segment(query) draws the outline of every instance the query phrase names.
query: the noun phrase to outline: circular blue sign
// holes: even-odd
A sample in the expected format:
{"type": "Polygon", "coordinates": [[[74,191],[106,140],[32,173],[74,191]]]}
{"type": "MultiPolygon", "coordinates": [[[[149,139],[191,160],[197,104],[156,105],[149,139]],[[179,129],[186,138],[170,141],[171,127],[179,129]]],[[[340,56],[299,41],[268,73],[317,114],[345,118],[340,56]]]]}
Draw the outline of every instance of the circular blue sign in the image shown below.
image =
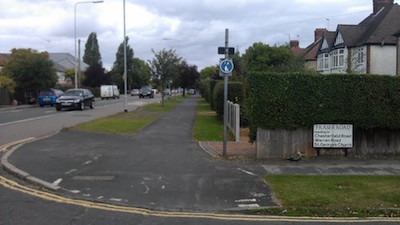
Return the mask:
{"type": "Polygon", "coordinates": [[[226,59],[222,61],[221,60],[220,67],[220,71],[223,73],[228,74],[226,73],[231,73],[233,71],[234,65],[232,61],[233,60],[226,59]]]}

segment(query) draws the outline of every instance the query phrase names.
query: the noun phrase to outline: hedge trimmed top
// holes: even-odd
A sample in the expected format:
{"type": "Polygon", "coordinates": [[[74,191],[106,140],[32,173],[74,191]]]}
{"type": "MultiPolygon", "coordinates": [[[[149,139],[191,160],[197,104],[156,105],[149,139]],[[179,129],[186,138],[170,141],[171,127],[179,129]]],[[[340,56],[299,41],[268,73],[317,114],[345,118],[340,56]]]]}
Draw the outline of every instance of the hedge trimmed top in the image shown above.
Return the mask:
{"type": "Polygon", "coordinates": [[[267,129],[287,129],[310,128],[317,123],[351,123],[357,128],[367,129],[374,128],[379,128],[400,129],[400,77],[393,76],[371,75],[347,75],[342,74],[324,75],[316,74],[312,75],[308,74],[302,74],[250,73],[248,81],[250,89],[249,103],[250,117],[252,121],[252,127],[259,127],[267,129]]]}

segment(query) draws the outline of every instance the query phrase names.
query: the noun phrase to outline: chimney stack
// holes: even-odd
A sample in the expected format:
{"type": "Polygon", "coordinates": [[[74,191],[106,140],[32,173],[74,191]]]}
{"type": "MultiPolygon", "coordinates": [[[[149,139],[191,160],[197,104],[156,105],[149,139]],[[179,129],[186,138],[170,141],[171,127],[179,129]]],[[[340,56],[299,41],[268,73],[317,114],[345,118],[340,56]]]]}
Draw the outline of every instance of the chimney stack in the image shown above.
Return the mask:
{"type": "Polygon", "coordinates": [[[383,8],[394,4],[394,0],[373,0],[373,14],[376,14],[377,13],[383,8]]]}
{"type": "Polygon", "coordinates": [[[317,41],[321,38],[322,38],[326,30],[327,32],[327,29],[323,28],[317,28],[314,33],[315,37],[314,41],[316,42],[317,41]]]}
{"type": "Polygon", "coordinates": [[[289,42],[290,48],[298,48],[299,46],[299,41],[297,40],[290,40],[290,44],[289,42]]]}

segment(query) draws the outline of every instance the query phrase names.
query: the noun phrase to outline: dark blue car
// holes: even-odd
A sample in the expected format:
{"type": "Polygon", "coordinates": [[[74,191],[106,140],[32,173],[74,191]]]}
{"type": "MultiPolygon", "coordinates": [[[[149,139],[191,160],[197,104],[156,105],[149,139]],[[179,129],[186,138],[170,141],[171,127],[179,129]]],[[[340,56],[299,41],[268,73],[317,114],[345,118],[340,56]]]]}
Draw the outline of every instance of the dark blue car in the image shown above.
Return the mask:
{"type": "Polygon", "coordinates": [[[48,105],[52,106],[56,104],[56,100],[62,95],[63,95],[63,91],[56,89],[51,88],[49,89],[45,89],[41,91],[40,91],[38,99],[38,104],[42,107],[46,105],[48,105]]]}

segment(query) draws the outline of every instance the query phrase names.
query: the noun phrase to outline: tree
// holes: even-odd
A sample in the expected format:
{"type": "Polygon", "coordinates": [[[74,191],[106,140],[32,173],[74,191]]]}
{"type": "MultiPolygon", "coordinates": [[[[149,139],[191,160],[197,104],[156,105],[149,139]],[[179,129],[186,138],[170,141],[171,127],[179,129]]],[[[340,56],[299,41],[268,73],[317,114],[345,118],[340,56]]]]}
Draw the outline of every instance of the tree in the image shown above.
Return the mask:
{"type": "Polygon", "coordinates": [[[185,94],[185,89],[190,88],[188,87],[193,87],[197,85],[197,81],[199,80],[200,76],[199,72],[197,70],[197,66],[193,65],[187,65],[189,64],[185,61],[187,60],[183,60],[180,65],[180,67],[179,76],[177,80],[176,78],[177,84],[176,86],[179,86],[183,88],[183,97],[185,94]]]}
{"type": "Polygon", "coordinates": [[[83,57],[83,62],[84,62],[90,66],[92,66],[98,64],[102,66],[101,55],[99,49],[99,47],[96,33],[94,32],[92,32],[89,36],[87,40],[85,45],[85,49],[83,57]]]}
{"type": "Polygon", "coordinates": [[[138,58],[133,58],[133,65],[132,72],[133,70],[132,78],[131,76],[128,80],[131,87],[132,88],[141,88],[139,87],[144,86],[148,85],[151,77],[151,70],[149,66],[149,65],[146,64],[146,62],[138,58]]]}
{"type": "Polygon", "coordinates": [[[200,72],[200,77],[202,81],[205,81],[213,79],[223,79],[223,78],[219,76],[219,67],[217,66],[210,66],[203,68],[200,72]]]}
{"type": "MultiPolygon", "coordinates": [[[[124,73],[124,42],[122,42],[119,46],[119,47],[116,54],[116,61],[114,62],[113,67],[111,71],[112,78],[112,83],[117,85],[120,87],[124,86],[124,81],[123,77],[124,73]]],[[[133,49],[129,46],[128,41],[129,43],[129,39],[130,38],[126,37],[126,46],[127,74],[127,78],[132,77],[133,71],[132,72],[133,66],[133,59],[134,53],[133,49]]],[[[129,79],[127,79],[128,81],[129,83],[129,79]]]]}
{"type": "MultiPolygon", "coordinates": [[[[73,68],[69,68],[71,69],[67,69],[64,73],[65,81],[70,81],[72,85],[73,83],[74,85],[75,77],[75,69],[73,68]]],[[[77,71],[78,73],[81,71],[77,71]]],[[[81,77],[80,75],[79,77],[81,77]]]]}
{"type": "Polygon", "coordinates": [[[273,71],[277,72],[282,70],[284,64],[288,62],[294,58],[294,56],[290,49],[289,45],[281,46],[276,46],[272,47],[268,45],[259,42],[254,44],[248,48],[243,56],[243,62],[244,68],[241,69],[244,71],[273,71]]]}
{"type": "MultiPolygon", "coordinates": [[[[181,58],[177,56],[176,51],[171,49],[167,51],[164,49],[158,52],[156,52],[152,49],[154,55],[153,59],[148,61],[150,66],[153,79],[159,80],[161,88],[161,94],[167,85],[172,82],[173,78],[179,74],[179,66],[181,58]]],[[[162,105],[164,105],[164,95],[162,95],[162,105]]]]}
{"type": "Polygon", "coordinates": [[[16,85],[14,81],[10,78],[6,76],[2,75],[0,75],[0,88],[6,88],[10,94],[13,94],[15,90],[15,85],[16,85]]]}
{"type": "Polygon", "coordinates": [[[99,64],[95,64],[90,66],[89,67],[85,72],[85,80],[83,81],[83,85],[91,87],[98,87],[102,85],[103,84],[107,84],[111,83],[111,77],[105,74],[104,72],[104,68],[99,64]]]}
{"type": "Polygon", "coordinates": [[[17,100],[24,102],[29,93],[35,95],[41,89],[49,87],[54,87],[57,82],[57,77],[55,69],[53,67],[53,62],[50,60],[47,52],[38,53],[36,50],[30,49],[15,49],[15,48],[11,50],[11,57],[9,61],[3,69],[5,74],[16,82],[16,86],[17,100]]]}

